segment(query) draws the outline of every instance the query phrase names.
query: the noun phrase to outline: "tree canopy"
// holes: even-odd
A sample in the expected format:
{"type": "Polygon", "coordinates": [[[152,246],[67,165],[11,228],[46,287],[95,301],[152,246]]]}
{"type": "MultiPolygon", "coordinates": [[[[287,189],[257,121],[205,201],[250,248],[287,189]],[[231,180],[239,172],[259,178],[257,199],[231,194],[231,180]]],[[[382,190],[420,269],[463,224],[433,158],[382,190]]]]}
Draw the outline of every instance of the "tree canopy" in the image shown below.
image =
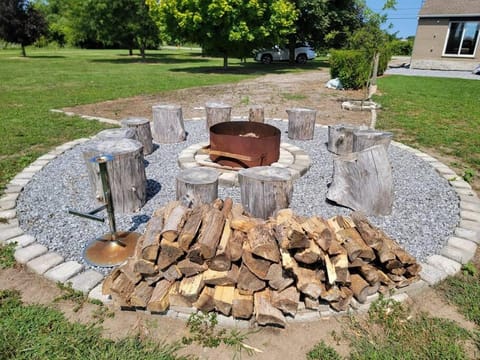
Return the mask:
{"type": "Polygon", "coordinates": [[[48,31],[48,26],[42,13],[35,8],[34,5],[26,0],[2,0],[0,3],[0,38],[1,38],[8,42],[20,44],[22,48],[22,55],[26,56],[25,47],[32,44],[48,31]]]}

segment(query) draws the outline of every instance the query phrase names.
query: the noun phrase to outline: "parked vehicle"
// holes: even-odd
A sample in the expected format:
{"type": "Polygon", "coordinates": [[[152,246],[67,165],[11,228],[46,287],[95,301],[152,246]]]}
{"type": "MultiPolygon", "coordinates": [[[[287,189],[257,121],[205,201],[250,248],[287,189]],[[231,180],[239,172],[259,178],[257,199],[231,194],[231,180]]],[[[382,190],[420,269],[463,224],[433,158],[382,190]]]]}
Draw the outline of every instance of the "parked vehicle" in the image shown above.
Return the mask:
{"type": "MultiPolygon", "coordinates": [[[[289,61],[290,53],[288,48],[283,48],[275,45],[272,49],[262,49],[256,52],[253,60],[261,62],[264,64],[269,64],[273,62],[282,61],[289,61]]],[[[316,57],[316,53],[310,46],[303,44],[298,44],[295,48],[295,61],[300,64],[305,64],[308,60],[312,60],[316,57]]]]}

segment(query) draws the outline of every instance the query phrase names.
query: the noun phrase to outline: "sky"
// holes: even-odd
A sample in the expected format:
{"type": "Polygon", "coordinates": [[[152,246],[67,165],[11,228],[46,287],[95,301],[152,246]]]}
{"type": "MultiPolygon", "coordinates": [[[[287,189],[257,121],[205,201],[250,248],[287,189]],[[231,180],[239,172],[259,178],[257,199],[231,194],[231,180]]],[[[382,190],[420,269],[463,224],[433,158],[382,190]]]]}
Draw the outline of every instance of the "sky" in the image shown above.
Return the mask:
{"type": "MultiPolygon", "coordinates": [[[[387,24],[391,24],[394,26],[390,29],[386,30],[392,34],[398,31],[397,37],[402,38],[415,35],[417,24],[417,17],[423,0],[397,0],[396,10],[390,10],[386,12],[388,17],[387,24]]],[[[366,0],[367,6],[374,11],[380,13],[385,13],[382,8],[386,0],[366,0]]]]}

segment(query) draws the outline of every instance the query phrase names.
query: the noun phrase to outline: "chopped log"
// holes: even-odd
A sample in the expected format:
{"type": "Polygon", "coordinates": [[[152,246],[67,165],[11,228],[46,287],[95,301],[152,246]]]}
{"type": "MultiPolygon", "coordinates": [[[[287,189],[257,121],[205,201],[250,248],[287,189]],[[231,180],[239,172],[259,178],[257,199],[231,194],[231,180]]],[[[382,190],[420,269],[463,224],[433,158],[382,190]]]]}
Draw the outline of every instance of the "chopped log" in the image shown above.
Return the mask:
{"type": "Polygon", "coordinates": [[[293,283],[294,279],[285,275],[284,271],[281,265],[277,263],[273,263],[270,267],[268,272],[266,278],[270,287],[278,291],[282,291],[293,283]]]}
{"type": "Polygon", "coordinates": [[[221,211],[214,208],[210,208],[204,215],[202,219],[202,225],[200,229],[200,234],[198,240],[198,244],[200,244],[200,251],[204,259],[210,259],[215,255],[217,246],[220,240],[223,231],[225,219],[221,211]]]}
{"type": "Polygon", "coordinates": [[[341,246],[337,240],[335,240],[331,242],[330,246],[327,251],[328,254],[333,256],[337,255],[344,254],[348,256],[347,253],[346,249],[342,246],[341,246]]]}
{"type": "Polygon", "coordinates": [[[195,302],[204,286],[203,275],[205,273],[202,273],[191,277],[183,278],[180,283],[179,289],[179,293],[183,296],[188,300],[192,302],[195,302]]]}
{"type": "Polygon", "coordinates": [[[165,269],[177,261],[184,253],[180,247],[178,242],[173,242],[163,238],[160,244],[161,250],[158,259],[157,264],[160,271],[165,269]]]}
{"type": "Polygon", "coordinates": [[[177,267],[184,276],[189,277],[195,275],[196,275],[207,270],[208,268],[207,264],[200,264],[193,262],[190,259],[186,258],[188,259],[184,259],[177,264],[177,267]]]}
{"type": "Polygon", "coordinates": [[[308,296],[315,299],[319,298],[321,294],[325,291],[325,286],[322,280],[322,274],[318,271],[312,270],[300,267],[297,267],[294,271],[297,281],[296,285],[299,291],[308,296]]]}
{"type": "Polygon", "coordinates": [[[393,184],[391,167],[385,147],[381,145],[377,145],[362,151],[346,155],[338,156],[334,156],[334,163],[333,180],[328,190],[327,197],[330,200],[340,205],[348,207],[354,210],[360,210],[366,213],[378,216],[388,215],[392,212],[393,198],[393,184]]]}
{"type": "Polygon", "coordinates": [[[280,249],[282,264],[283,268],[287,270],[295,271],[298,266],[294,259],[293,259],[288,251],[284,249],[280,249]]]}
{"type": "Polygon", "coordinates": [[[384,266],[387,268],[385,269],[391,270],[401,268],[403,268],[403,264],[399,261],[395,259],[391,260],[390,260],[384,263],[384,266]]]}
{"type": "Polygon", "coordinates": [[[213,270],[222,271],[226,271],[230,269],[231,265],[231,261],[228,244],[232,235],[232,230],[230,226],[230,222],[227,217],[225,223],[220,240],[216,253],[214,257],[208,261],[208,267],[213,270]]]}
{"type": "Polygon", "coordinates": [[[366,281],[371,285],[375,284],[380,282],[380,275],[378,272],[377,268],[376,268],[370,264],[366,264],[358,268],[359,272],[366,281]]]}
{"type": "Polygon", "coordinates": [[[354,223],[357,230],[361,235],[366,244],[370,247],[376,250],[380,249],[382,245],[382,240],[377,228],[374,227],[368,220],[364,214],[358,211],[351,212],[351,217],[354,223]]]}
{"type": "Polygon", "coordinates": [[[164,272],[158,272],[158,273],[150,275],[146,274],[143,275],[143,279],[149,286],[153,286],[157,283],[164,278],[163,273],[164,272]]]}
{"type": "Polygon", "coordinates": [[[280,310],[285,314],[290,315],[294,317],[297,311],[300,299],[300,294],[294,286],[292,286],[280,291],[271,291],[272,296],[271,301],[272,305],[280,310]]]}
{"type": "Polygon", "coordinates": [[[248,232],[247,235],[250,247],[252,253],[260,257],[273,262],[280,262],[280,255],[278,246],[274,238],[271,230],[268,226],[264,225],[257,225],[248,232]]]}
{"type": "Polygon", "coordinates": [[[332,263],[328,254],[325,254],[324,259],[325,263],[326,271],[328,282],[331,286],[332,285],[337,281],[337,275],[335,266],[332,263]]]}
{"type": "Polygon", "coordinates": [[[178,241],[181,249],[188,252],[190,245],[195,237],[196,237],[202,221],[203,212],[209,207],[205,205],[206,206],[200,206],[193,208],[184,225],[178,237],[178,241]]]}
{"type": "Polygon", "coordinates": [[[105,204],[104,195],[98,163],[91,160],[92,158],[107,154],[112,155],[113,160],[107,162],[107,170],[109,175],[110,189],[114,209],[116,213],[123,214],[127,214],[132,213],[143,207],[146,201],[146,177],[142,144],[135,140],[122,139],[118,140],[100,140],[89,142],[88,146],[83,153],[83,156],[87,167],[89,180],[95,199],[105,204]]]}
{"type": "Polygon", "coordinates": [[[266,287],[266,283],[257,277],[243,264],[240,267],[238,279],[237,284],[237,288],[244,294],[252,294],[257,291],[264,289],[266,287]]]}
{"type": "Polygon", "coordinates": [[[198,298],[198,300],[193,303],[193,306],[199,310],[206,313],[207,312],[213,311],[215,309],[215,305],[214,298],[215,289],[212,287],[205,286],[202,291],[198,298]]]}
{"type": "Polygon", "coordinates": [[[186,138],[186,132],[185,132],[183,115],[181,106],[173,105],[156,105],[152,107],[153,118],[152,125],[152,136],[156,143],[163,144],[183,142],[186,138]]]}
{"type": "Polygon", "coordinates": [[[182,295],[181,295],[179,290],[180,288],[180,282],[176,281],[171,287],[169,293],[169,303],[172,308],[172,306],[187,307],[191,307],[192,303],[182,295]]]}
{"type": "Polygon", "coordinates": [[[229,285],[233,285],[237,283],[239,275],[239,269],[237,265],[232,265],[231,269],[227,271],[216,271],[211,269],[207,269],[203,274],[203,280],[206,284],[211,285],[219,285],[224,286],[229,285]]]}
{"type": "Polygon", "coordinates": [[[228,252],[232,261],[237,261],[242,258],[243,250],[243,245],[246,240],[247,242],[247,237],[245,233],[239,230],[233,230],[233,235],[232,235],[228,244],[228,252]]]}
{"type": "Polygon", "coordinates": [[[284,316],[281,311],[274,307],[271,303],[271,294],[270,290],[266,289],[266,290],[259,292],[254,293],[254,306],[255,318],[256,322],[260,325],[274,325],[282,327],[286,327],[286,320],[284,316]]]}
{"type": "Polygon", "coordinates": [[[395,268],[391,270],[390,271],[391,275],[392,274],[401,276],[405,274],[406,273],[406,269],[404,268],[395,268]]]}
{"type": "Polygon", "coordinates": [[[177,238],[180,230],[185,222],[187,215],[188,210],[184,205],[179,205],[172,209],[172,210],[168,215],[166,219],[162,230],[160,234],[164,240],[171,242],[175,241],[177,238]]]}
{"type": "Polygon", "coordinates": [[[353,141],[352,152],[358,152],[364,150],[377,145],[383,145],[387,151],[393,136],[392,132],[384,132],[371,129],[361,130],[359,129],[353,132],[353,141]]]}
{"type": "Polygon", "coordinates": [[[355,226],[353,222],[350,218],[343,216],[337,215],[327,220],[327,225],[335,234],[340,231],[342,230],[351,228],[355,226]]]}
{"type": "Polygon", "coordinates": [[[218,123],[226,122],[231,121],[231,111],[232,107],[228,104],[213,102],[207,102],[205,106],[206,114],[206,124],[207,132],[210,128],[210,127],[218,123]]]}
{"type": "Polygon", "coordinates": [[[380,283],[374,285],[370,285],[363,277],[358,274],[351,274],[351,289],[353,292],[355,298],[361,303],[365,303],[367,299],[367,296],[371,295],[379,289],[380,283]]]}
{"type": "Polygon", "coordinates": [[[288,109],[286,111],[288,115],[288,138],[296,140],[312,140],[314,135],[315,124],[316,118],[316,110],[303,108],[294,108],[288,109]]]}
{"type": "Polygon", "coordinates": [[[159,273],[158,272],[158,267],[153,262],[142,259],[139,259],[135,261],[134,266],[134,271],[143,274],[151,275],[159,273]]]}
{"type": "Polygon", "coordinates": [[[266,219],[274,214],[277,210],[289,207],[290,202],[293,194],[293,181],[292,176],[289,170],[284,168],[265,166],[258,166],[239,170],[238,175],[238,180],[240,185],[241,201],[246,210],[254,216],[262,219],[266,219]]]}
{"type": "Polygon", "coordinates": [[[320,298],[329,302],[339,302],[343,295],[343,293],[338,286],[334,285],[332,286],[328,286],[325,290],[321,295],[320,298]]]}
{"type": "MultiPolygon", "coordinates": [[[[335,269],[336,278],[336,282],[344,284],[349,284],[351,280],[350,277],[350,273],[348,267],[348,257],[346,253],[344,253],[332,257],[330,258],[331,262],[335,269]]],[[[328,267],[327,270],[328,272],[328,267]]]]}
{"type": "Polygon", "coordinates": [[[353,152],[353,132],[359,128],[354,126],[348,125],[329,125],[328,128],[328,133],[327,150],[335,154],[340,155],[348,154],[353,152]]]}
{"type": "Polygon", "coordinates": [[[309,218],[304,222],[301,225],[307,234],[309,238],[314,240],[317,245],[324,251],[327,251],[330,245],[334,238],[334,235],[331,230],[327,225],[324,220],[318,217],[314,216],[309,218]]]}
{"type": "Polygon", "coordinates": [[[339,311],[344,311],[348,310],[351,300],[353,296],[353,292],[350,288],[346,287],[341,287],[340,289],[342,293],[342,295],[340,299],[336,302],[334,302],[330,303],[330,306],[335,310],[341,312],[339,311]]]}
{"type": "Polygon", "coordinates": [[[111,287],[111,291],[121,296],[122,297],[129,303],[129,299],[135,288],[135,284],[129,280],[129,279],[125,274],[121,273],[115,278],[115,279],[112,283],[111,287]]]}
{"type": "Polygon", "coordinates": [[[406,268],[406,275],[409,276],[414,276],[418,275],[421,271],[421,265],[418,263],[416,263],[411,265],[406,268]]]}
{"type": "Polygon", "coordinates": [[[211,204],[212,207],[218,210],[222,210],[223,209],[223,205],[224,201],[222,199],[218,198],[214,200],[211,204]]]}
{"type": "Polygon", "coordinates": [[[182,272],[180,270],[177,265],[173,264],[168,269],[167,268],[163,274],[164,278],[169,281],[172,282],[173,282],[179,279],[183,276],[182,272]]]}
{"type": "Polygon", "coordinates": [[[105,295],[111,295],[112,293],[111,287],[116,278],[122,273],[118,267],[112,270],[112,272],[106,276],[102,284],[102,294],[105,295]]]}
{"type": "Polygon", "coordinates": [[[122,126],[125,127],[130,128],[135,130],[135,135],[134,139],[142,143],[143,147],[143,154],[148,155],[152,153],[154,149],[153,145],[151,127],[150,122],[147,118],[135,117],[129,117],[121,121],[122,126]]]}
{"type": "Polygon", "coordinates": [[[377,269],[377,273],[379,277],[380,283],[385,285],[391,289],[391,288],[395,287],[395,283],[389,276],[379,269],[377,269]]]}
{"type": "Polygon", "coordinates": [[[317,310],[317,312],[320,308],[320,304],[319,299],[313,299],[308,296],[305,296],[304,299],[305,307],[306,309],[317,310]]]}
{"type": "Polygon", "coordinates": [[[201,253],[201,248],[199,243],[195,243],[195,244],[191,246],[187,253],[187,259],[188,259],[192,262],[199,264],[203,264],[204,262],[204,260],[201,253]]]}
{"type": "Polygon", "coordinates": [[[249,246],[244,246],[242,258],[243,264],[245,264],[252,273],[254,273],[259,279],[266,280],[269,269],[271,265],[271,262],[262,258],[258,257],[250,252],[249,246]]]}
{"type": "Polygon", "coordinates": [[[309,240],[309,244],[310,243],[309,247],[295,254],[294,257],[296,260],[305,264],[313,264],[319,261],[324,259],[324,254],[323,252],[315,242],[311,240],[309,240]]]}
{"type": "Polygon", "coordinates": [[[158,256],[159,251],[160,247],[160,232],[162,231],[164,222],[163,218],[164,214],[164,208],[160,208],[154,212],[147,224],[146,229],[143,235],[143,242],[141,252],[141,256],[143,259],[155,262],[158,256]]]}
{"type": "Polygon", "coordinates": [[[381,245],[378,251],[378,256],[381,263],[385,263],[396,259],[396,256],[390,243],[381,238],[381,245]]]}
{"type": "Polygon", "coordinates": [[[396,258],[404,264],[416,264],[416,259],[399,246],[393,239],[389,239],[396,245],[393,251],[395,254],[396,258]]]}
{"type": "Polygon", "coordinates": [[[204,167],[195,167],[193,168],[188,168],[180,171],[176,177],[176,196],[177,200],[181,199],[185,197],[195,206],[212,202],[218,198],[218,180],[219,174],[217,170],[204,167]]]}
{"type": "Polygon", "coordinates": [[[249,109],[249,121],[252,122],[257,122],[264,123],[264,110],[263,106],[259,105],[251,105],[249,109]]]}
{"type": "Polygon", "coordinates": [[[134,268],[135,262],[134,258],[128,258],[127,261],[118,268],[123,274],[125,274],[132,283],[137,284],[142,280],[142,277],[140,273],[136,272],[135,272],[134,268]]]}
{"type": "Polygon", "coordinates": [[[357,258],[360,257],[369,261],[373,261],[375,259],[375,255],[373,249],[368,246],[364,241],[360,235],[355,228],[347,228],[349,229],[344,229],[337,232],[336,235],[339,240],[347,251],[348,256],[351,262],[357,258]]]}
{"type": "Polygon", "coordinates": [[[140,282],[135,288],[135,289],[130,298],[130,303],[132,306],[145,308],[147,305],[152,295],[154,288],[150,286],[145,282],[140,282]]]}
{"type": "Polygon", "coordinates": [[[253,295],[241,294],[238,289],[235,289],[233,298],[232,307],[232,316],[235,318],[248,319],[252,317],[254,306],[253,295]]]}
{"type": "Polygon", "coordinates": [[[150,299],[147,305],[147,310],[154,312],[165,312],[168,308],[170,304],[169,301],[169,293],[172,283],[166,280],[161,280],[163,281],[158,282],[155,287],[153,291],[150,299]]]}
{"type": "Polygon", "coordinates": [[[222,208],[221,209],[223,216],[230,221],[231,219],[232,212],[233,206],[233,199],[229,197],[228,197],[224,199],[222,208]]]}
{"type": "Polygon", "coordinates": [[[241,231],[245,233],[246,233],[256,226],[260,223],[258,219],[250,217],[243,215],[234,215],[233,214],[230,224],[231,228],[235,230],[241,231]]]}
{"type": "Polygon", "coordinates": [[[232,307],[234,297],[235,287],[233,286],[219,286],[221,285],[215,287],[214,298],[215,309],[223,314],[227,316],[230,314],[232,307]]]}

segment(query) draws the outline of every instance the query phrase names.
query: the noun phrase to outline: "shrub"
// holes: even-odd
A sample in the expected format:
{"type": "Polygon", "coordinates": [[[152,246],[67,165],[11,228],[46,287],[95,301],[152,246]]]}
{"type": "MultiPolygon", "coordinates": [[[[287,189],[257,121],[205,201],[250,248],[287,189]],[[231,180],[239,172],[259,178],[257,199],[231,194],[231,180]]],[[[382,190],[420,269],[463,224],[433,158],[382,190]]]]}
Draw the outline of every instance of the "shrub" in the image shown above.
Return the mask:
{"type": "Polygon", "coordinates": [[[371,68],[371,62],[365,51],[357,50],[332,50],[330,54],[330,73],[332,78],[339,78],[344,88],[349,89],[357,89],[365,87],[370,76],[371,68]]]}

